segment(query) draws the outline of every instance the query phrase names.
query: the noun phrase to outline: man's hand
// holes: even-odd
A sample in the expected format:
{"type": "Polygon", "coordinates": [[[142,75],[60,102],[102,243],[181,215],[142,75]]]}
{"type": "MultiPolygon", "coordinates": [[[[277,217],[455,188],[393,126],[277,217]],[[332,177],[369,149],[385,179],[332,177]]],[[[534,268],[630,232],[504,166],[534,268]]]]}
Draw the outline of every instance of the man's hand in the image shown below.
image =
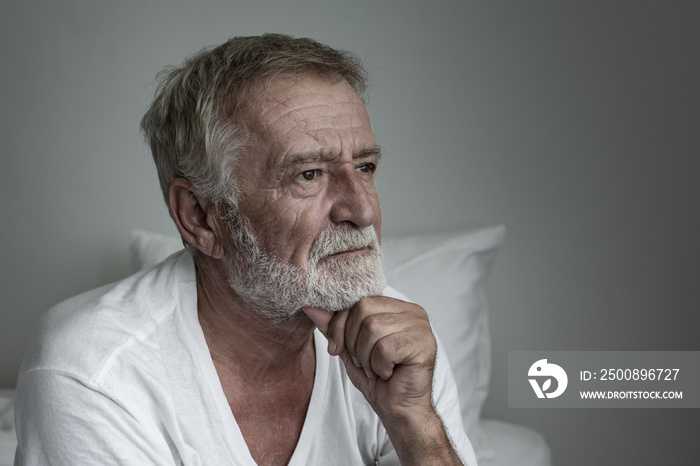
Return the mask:
{"type": "Polygon", "coordinates": [[[329,341],[328,351],[332,355],[338,355],[343,359],[348,375],[353,383],[364,395],[383,420],[385,416],[405,421],[412,416],[425,416],[427,410],[432,410],[431,395],[433,371],[436,353],[436,344],[427,315],[421,306],[386,297],[361,298],[351,310],[336,313],[314,308],[303,309],[329,341]]]}
{"type": "Polygon", "coordinates": [[[462,464],[451,446],[441,421],[432,404],[432,385],[437,346],[426,312],[420,306],[388,297],[361,298],[350,310],[334,313],[315,308],[303,308],[304,312],[329,340],[328,353],[341,356],[351,381],[363,394],[382,421],[403,464],[462,464]]]}

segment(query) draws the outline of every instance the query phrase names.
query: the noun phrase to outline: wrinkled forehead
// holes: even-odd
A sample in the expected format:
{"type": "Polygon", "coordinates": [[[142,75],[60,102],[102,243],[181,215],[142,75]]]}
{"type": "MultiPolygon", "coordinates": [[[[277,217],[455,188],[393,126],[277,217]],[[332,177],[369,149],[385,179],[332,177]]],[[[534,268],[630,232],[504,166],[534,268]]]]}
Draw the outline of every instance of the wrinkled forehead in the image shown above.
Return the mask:
{"type": "Polygon", "coordinates": [[[333,80],[307,76],[300,78],[278,78],[259,88],[246,105],[243,123],[251,137],[250,144],[261,145],[260,149],[268,149],[275,152],[302,151],[355,151],[353,144],[374,144],[372,132],[364,102],[350,84],[343,79],[333,80]]]}
{"type": "Polygon", "coordinates": [[[271,124],[290,124],[301,125],[314,117],[325,118],[344,113],[355,112],[365,116],[366,112],[363,100],[347,81],[339,77],[334,79],[312,75],[303,76],[282,76],[259,84],[251,89],[245,105],[240,115],[244,118],[244,124],[251,130],[267,130],[271,124]]]}

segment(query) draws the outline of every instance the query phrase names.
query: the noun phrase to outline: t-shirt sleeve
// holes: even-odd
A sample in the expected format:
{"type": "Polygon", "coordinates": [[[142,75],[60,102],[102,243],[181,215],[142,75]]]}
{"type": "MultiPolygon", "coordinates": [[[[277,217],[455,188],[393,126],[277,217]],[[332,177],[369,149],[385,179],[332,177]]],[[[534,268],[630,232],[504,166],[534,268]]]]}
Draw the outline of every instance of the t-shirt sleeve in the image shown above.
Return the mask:
{"type": "Polygon", "coordinates": [[[155,425],[145,425],[139,421],[137,415],[104,392],[99,386],[70,375],[50,370],[34,370],[22,374],[18,384],[16,408],[18,447],[14,466],[29,465],[172,465],[177,462],[164,436],[155,425]]]}
{"type": "Polygon", "coordinates": [[[433,404],[442,420],[453,447],[466,465],[473,466],[477,465],[474,451],[464,429],[459,402],[457,387],[443,346],[436,336],[438,346],[433,385],[433,404]]]}

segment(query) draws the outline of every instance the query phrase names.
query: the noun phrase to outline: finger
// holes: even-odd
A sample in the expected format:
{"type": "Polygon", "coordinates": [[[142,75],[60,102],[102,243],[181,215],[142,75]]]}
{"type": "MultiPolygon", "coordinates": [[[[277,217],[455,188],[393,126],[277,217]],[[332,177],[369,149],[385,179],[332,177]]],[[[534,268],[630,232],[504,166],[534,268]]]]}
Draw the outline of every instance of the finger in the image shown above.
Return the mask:
{"type": "Polygon", "coordinates": [[[405,364],[410,360],[412,351],[414,348],[410,340],[405,334],[395,333],[386,336],[377,341],[373,348],[370,358],[370,366],[373,373],[383,380],[389,380],[393,374],[394,370],[398,365],[405,364]]]}
{"type": "Polygon", "coordinates": [[[363,393],[368,393],[368,391],[371,387],[378,379],[371,380],[366,375],[364,371],[361,367],[358,367],[353,363],[352,358],[347,350],[340,353],[340,357],[343,361],[347,375],[355,387],[363,393]]]}
{"type": "Polygon", "coordinates": [[[328,340],[328,352],[332,355],[339,355],[345,350],[344,339],[344,328],[348,313],[347,311],[333,312],[314,307],[305,307],[301,309],[314,323],[321,332],[328,340]]]}
{"type": "Polygon", "coordinates": [[[349,312],[344,328],[344,343],[350,354],[353,358],[355,365],[359,364],[356,348],[358,336],[364,321],[372,312],[373,305],[370,298],[362,298],[357,302],[349,312]]]}
{"type": "Polygon", "coordinates": [[[344,339],[346,323],[350,313],[346,310],[344,311],[336,312],[328,324],[326,335],[329,341],[329,348],[328,350],[331,355],[339,355],[346,350],[345,337],[344,339]]]}
{"type": "MultiPolygon", "coordinates": [[[[389,313],[368,315],[362,323],[357,339],[356,346],[356,357],[370,379],[376,375],[382,375],[374,370],[372,360],[373,355],[376,350],[375,346],[383,339],[394,334],[404,333],[407,329],[405,316],[403,314],[389,313]]],[[[390,367],[393,369],[393,362],[390,367]]]]}

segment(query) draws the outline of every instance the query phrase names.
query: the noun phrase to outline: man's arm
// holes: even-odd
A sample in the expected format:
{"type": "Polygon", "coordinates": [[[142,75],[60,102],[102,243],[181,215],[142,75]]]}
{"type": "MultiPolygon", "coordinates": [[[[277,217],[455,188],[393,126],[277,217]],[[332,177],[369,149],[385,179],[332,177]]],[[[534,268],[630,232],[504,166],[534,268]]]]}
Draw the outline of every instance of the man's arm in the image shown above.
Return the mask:
{"type": "Polygon", "coordinates": [[[326,311],[312,308],[305,308],[304,312],[313,320],[319,329],[329,340],[328,353],[342,357],[350,380],[364,395],[381,420],[403,466],[428,464],[459,465],[463,464],[451,443],[444,426],[432,403],[433,372],[435,367],[437,345],[426,313],[420,306],[387,297],[373,297],[360,300],[351,310],[333,314],[326,311]]]}

